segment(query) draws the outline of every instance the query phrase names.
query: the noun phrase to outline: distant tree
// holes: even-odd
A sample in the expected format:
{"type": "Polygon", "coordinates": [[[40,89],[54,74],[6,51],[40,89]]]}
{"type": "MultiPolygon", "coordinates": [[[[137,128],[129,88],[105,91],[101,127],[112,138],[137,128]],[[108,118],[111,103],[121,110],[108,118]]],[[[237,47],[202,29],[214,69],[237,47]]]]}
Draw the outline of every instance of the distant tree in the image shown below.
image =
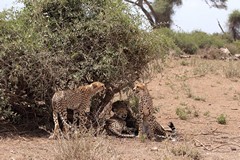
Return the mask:
{"type": "Polygon", "coordinates": [[[172,23],[172,15],[174,14],[174,10],[173,8],[174,6],[178,6],[182,5],[182,0],[155,0],[153,4],[153,9],[155,10],[155,14],[156,18],[155,17],[156,22],[155,22],[157,26],[165,27],[170,28],[172,23]]]}
{"type": "MultiPolygon", "coordinates": [[[[165,27],[170,28],[172,23],[172,17],[175,12],[174,11],[174,6],[180,6],[183,4],[182,0],[156,0],[152,1],[148,0],[125,0],[125,1],[134,5],[135,5],[140,8],[147,18],[150,24],[153,28],[165,27]]],[[[226,4],[227,0],[203,0],[211,7],[213,7],[221,9],[225,9],[227,8],[226,4]]]]}
{"type": "Polygon", "coordinates": [[[228,21],[228,25],[229,31],[231,34],[234,40],[239,40],[240,38],[240,11],[238,10],[234,10],[229,16],[228,21]]]}
{"type": "Polygon", "coordinates": [[[139,0],[135,1],[129,0],[124,0],[139,7],[145,15],[147,18],[150,24],[153,28],[166,27],[170,28],[172,21],[172,16],[174,13],[173,7],[182,5],[182,0],[155,0],[153,3],[148,0],[139,0]]]}
{"type": "Polygon", "coordinates": [[[210,7],[214,7],[220,9],[226,9],[227,7],[226,2],[228,1],[226,0],[204,0],[210,7]]]}

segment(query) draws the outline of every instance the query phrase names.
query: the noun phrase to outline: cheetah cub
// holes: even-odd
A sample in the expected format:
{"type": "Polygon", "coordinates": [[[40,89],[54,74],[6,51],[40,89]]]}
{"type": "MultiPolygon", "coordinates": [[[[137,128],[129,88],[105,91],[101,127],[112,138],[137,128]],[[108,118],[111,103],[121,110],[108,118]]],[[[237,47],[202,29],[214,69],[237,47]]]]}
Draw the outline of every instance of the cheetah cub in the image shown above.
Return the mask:
{"type": "Polygon", "coordinates": [[[113,106],[112,110],[114,113],[114,114],[111,118],[107,119],[105,127],[106,130],[109,135],[113,135],[120,138],[134,138],[135,136],[135,134],[132,134],[135,132],[135,128],[131,128],[127,127],[126,120],[127,117],[129,113],[127,106],[123,105],[125,104],[120,103],[114,103],[113,106]],[[118,105],[116,106],[115,104],[116,104],[118,105]]]}

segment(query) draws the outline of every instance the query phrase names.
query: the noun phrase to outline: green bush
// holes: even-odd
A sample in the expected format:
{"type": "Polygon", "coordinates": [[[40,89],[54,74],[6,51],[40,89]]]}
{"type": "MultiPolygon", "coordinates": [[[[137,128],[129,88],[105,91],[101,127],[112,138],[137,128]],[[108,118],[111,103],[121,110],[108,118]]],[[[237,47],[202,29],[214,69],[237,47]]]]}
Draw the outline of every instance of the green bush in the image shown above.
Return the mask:
{"type": "Polygon", "coordinates": [[[155,41],[157,37],[151,37],[152,33],[145,32],[139,29],[138,23],[138,19],[132,15],[130,9],[120,0],[54,0],[56,1],[46,0],[35,1],[29,0],[22,0],[26,7],[19,11],[8,10],[0,13],[0,72],[0,88],[4,91],[2,96],[12,110],[25,117],[31,117],[25,115],[31,113],[35,118],[44,116],[51,117],[51,98],[55,91],[65,89],[71,89],[79,85],[83,85],[95,81],[100,81],[106,84],[107,88],[107,95],[103,99],[95,98],[91,110],[102,109],[111,99],[115,93],[127,86],[130,86],[140,75],[142,70],[146,68],[148,62],[155,57],[164,54],[165,44],[161,40],[155,41]]]}
{"type": "Polygon", "coordinates": [[[193,38],[194,42],[196,42],[196,45],[200,48],[209,48],[212,44],[212,40],[210,35],[204,32],[200,31],[193,31],[191,35],[193,38]]]}
{"type": "Polygon", "coordinates": [[[175,43],[175,38],[174,40],[175,35],[174,31],[173,31],[168,28],[159,28],[161,29],[156,29],[151,32],[149,36],[152,38],[152,42],[155,42],[155,45],[152,46],[154,46],[158,45],[162,46],[160,53],[162,53],[159,55],[165,55],[169,53],[169,51],[174,50],[178,53],[180,52],[179,48],[175,43]],[[163,53],[165,54],[162,54],[163,53]]]}
{"type": "Polygon", "coordinates": [[[226,115],[222,114],[217,117],[217,122],[220,124],[226,124],[226,115]]]}
{"type": "Polygon", "coordinates": [[[169,38],[174,45],[172,45],[174,49],[178,51],[179,49],[184,52],[188,54],[195,54],[198,49],[208,48],[213,47],[219,48],[225,46],[225,44],[233,42],[231,40],[231,39],[228,34],[223,34],[225,35],[219,34],[215,34],[211,35],[201,31],[194,31],[190,33],[182,32],[174,32],[174,31],[167,28],[160,28],[162,29],[158,29],[158,33],[165,36],[169,38]]]}
{"type": "Polygon", "coordinates": [[[196,52],[198,48],[197,44],[194,40],[193,36],[189,35],[191,34],[185,33],[178,33],[176,37],[174,38],[176,38],[176,42],[175,42],[178,47],[184,52],[188,54],[192,54],[196,53],[196,52]]]}
{"type": "Polygon", "coordinates": [[[239,50],[240,50],[240,40],[235,41],[234,43],[239,50]]]}
{"type": "Polygon", "coordinates": [[[237,40],[231,43],[226,44],[225,47],[228,48],[228,49],[232,55],[239,54],[240,54],[240,40],[237,40]]]}

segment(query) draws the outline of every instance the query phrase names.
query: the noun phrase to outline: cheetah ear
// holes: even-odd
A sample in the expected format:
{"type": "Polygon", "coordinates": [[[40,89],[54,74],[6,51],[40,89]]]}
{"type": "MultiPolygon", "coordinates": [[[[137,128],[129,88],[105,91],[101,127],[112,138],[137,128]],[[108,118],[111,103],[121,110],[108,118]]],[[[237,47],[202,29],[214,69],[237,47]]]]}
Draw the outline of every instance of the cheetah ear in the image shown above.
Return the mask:
{"type": "Polygon", "coordinates": [[[117,108],[115,107],[111,109],[113,110],[112,111],[115,113],[117,110],[117,108]]]}
{"type": "Polygon", "coordinates": [[[91,85],[90,83],[89,88],[94,89],[94,87],[92,83],[91,85]]]}

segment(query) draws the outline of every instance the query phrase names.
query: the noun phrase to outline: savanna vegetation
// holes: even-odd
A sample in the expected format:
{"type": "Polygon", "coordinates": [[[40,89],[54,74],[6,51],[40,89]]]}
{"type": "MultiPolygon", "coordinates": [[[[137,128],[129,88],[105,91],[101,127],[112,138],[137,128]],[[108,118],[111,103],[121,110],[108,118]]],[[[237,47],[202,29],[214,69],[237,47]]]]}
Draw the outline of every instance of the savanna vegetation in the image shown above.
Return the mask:
{"type": "Polygon", "coordinates": [[[0,69],[1,117],[15,120],[20,123],[26,120],[34,120],[38,126],[41,123],[48,123],[52,120],[51,115],[51,97],[55,91],[69,88],[71,89],[79,85],[83,85],[95,81],[100,81],[106,84],[107,88],[106,95],[104,99],[95,98],[93,107],[91,109],[93,112],[100,107],[100,110],[110,101],[115,93],[128,86],[138,79],[143,69],[146,69],[148,62],[157,57],[163,57],[174,44],[167,36],[162,35],[160,39],[152,33],[141,30],[138,16],[132,14],[128,6],[120,0],[102,0],[98,1],[80,0],[43,0],[39,1],[21,0],[25,7],[20,10],[6,10],[0,13],[0,33],[1,37],[0,50],[0,69]]]}
{"type": "MultiPolygon", "coordinates": [[[[239,32],[239,15],[237,10],[229,17],[229,23],[230,31],[222,34],[208,34],[201,31],[194,31],[190,33],[180,32],[176,32],[170,29],[172,23],[171,16],[174,12],[173,7],[176,5],[182,5],[182,1],[154,1],[154,3],[139,0],[135,4],[145,13],[152,27],[147,30],[142,29],[142,21],[141,16],[132,12],[131,5],[132,1],[112,0],[96,0],[92,1],[86,0],[42,0],[38,1],[26,0],[19,0],[25,7],[19,10],[10,9],[2,11],[0,15],[0,118],[18,123],[24,123],[34,119],[35,126],[44,125],[48,125],[52,123],[51,110],[51,98],[55,91],[65,89],[71,89],[79,85],[83,85],[96,81],[100,81],[106,84],[107,89],[105,98],[95,97],[91,109],[91,113],[101,113],[96,110],[101,111],[113,97],[117,93],[121,90],[132,86],[133,82],[140,78],[144,70],[147,70],[148,63],[155,59],[163,59],[171,51],[177,54],[195,54],[201,49],[227,47],[231,53],[235,54],[239,53],[240,46],[240,42],[237,41],[239,32]],[[141,6],[143,3],[154,10],[156,12],[145,12],[141,6]],[[167,21],[164,25],[159,27],[158,24],[162,24],[167,21]]],[[[206,1],[211,6],[222,8],[226,7],[225,0],[218,3],[214,1],[206,1]]]]}

